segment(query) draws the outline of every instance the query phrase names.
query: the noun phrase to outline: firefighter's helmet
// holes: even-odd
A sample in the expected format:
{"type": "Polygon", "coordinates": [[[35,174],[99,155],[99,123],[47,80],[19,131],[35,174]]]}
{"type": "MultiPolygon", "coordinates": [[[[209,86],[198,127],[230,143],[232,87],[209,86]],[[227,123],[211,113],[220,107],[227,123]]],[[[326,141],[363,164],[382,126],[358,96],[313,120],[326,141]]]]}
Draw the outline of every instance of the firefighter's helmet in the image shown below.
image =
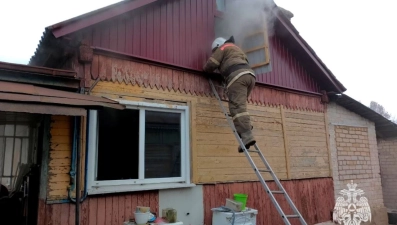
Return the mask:
{"type": "Polygon", "coordinates": [[[225,38],[219,37],[215,39],[212,44],[212,49],[214,49],[224,44],[226,40],[225,38]]]}

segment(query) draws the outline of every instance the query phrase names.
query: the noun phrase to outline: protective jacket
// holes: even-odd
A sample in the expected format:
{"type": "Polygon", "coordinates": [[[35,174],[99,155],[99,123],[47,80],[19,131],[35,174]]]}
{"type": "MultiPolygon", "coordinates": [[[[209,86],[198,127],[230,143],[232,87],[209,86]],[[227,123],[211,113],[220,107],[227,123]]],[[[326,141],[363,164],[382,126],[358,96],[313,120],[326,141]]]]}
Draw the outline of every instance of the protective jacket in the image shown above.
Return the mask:
{"type": "Polygon", "coordinates": [[[203,69],[207,72],[214,72],[217,68],[221,74],[224,78],[226,82],[228,87],[241,76],[246,74],[250,74],[255,77],[255,73],[254,72],[249,65],[249,63],[246,55],[239,47],[232,43],[226,43],[216,49],[208,60],[203,69]]]}

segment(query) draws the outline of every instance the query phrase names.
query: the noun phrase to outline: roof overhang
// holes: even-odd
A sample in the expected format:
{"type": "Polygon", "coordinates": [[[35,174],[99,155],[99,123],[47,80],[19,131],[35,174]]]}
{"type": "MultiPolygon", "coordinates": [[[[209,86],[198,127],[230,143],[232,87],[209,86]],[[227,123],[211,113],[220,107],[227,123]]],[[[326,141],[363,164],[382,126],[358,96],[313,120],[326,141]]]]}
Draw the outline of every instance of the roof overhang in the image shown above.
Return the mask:
{"type": "Polygon", "coordinates": [[[112,108],[121,110],[126,107],[115,101],[111,100],[105,98],[64,91],[40,87],[35,85],[0,81],[0,111],[33,113],[44,114],[58,115],[81,116],[85,116],[88,109],[112,108]]]}
{"type": "Polygon", "coordinates": [[[77,90],[80,84],[80,80],[77,76],[77,74],[75,71],[55,69],[50,68],[30,66],[19,64],[8,63],[4,62],[0,62],[0,81],[16,82],[21,83],[26,83],[49,87],[53,87],[61,89],[73,90],[77,90]]]}
{"type": "Polygon", "coordinates": [[[330,96],[330,100],[347,109],[373,122],[374,122],[377,136],[382,138],[386,138],[397,137],[397,124],[389,120],[361,103],[350,97],[346,95],[342,94],[343,95],[336,95],[330,96]]]}
{"type": "Polygon", "coordinates": [[[135,0],[133,1],[122,1],[85,14],[73,18],[59,23],[48,27],[52,31],[53,35],[57,38],[70,34],[79,30],[87,27],[104,21],[127,12],[134,10],[159,0],[135,0]]]}

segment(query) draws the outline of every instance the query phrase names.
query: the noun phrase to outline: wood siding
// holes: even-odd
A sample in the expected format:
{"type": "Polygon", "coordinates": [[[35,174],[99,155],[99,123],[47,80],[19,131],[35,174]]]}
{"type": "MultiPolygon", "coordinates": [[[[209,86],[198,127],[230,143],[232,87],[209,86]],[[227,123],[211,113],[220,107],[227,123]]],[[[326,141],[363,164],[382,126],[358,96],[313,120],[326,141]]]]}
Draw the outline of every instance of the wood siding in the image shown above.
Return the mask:
{"type": "MultiPolygon", "coordinates": [[[[193,183],[207,183],[245,181],[253,181],[257,179],[245,157],[237,152],[237,143],[221,111],[217,101],[210,92],[208,81],[204,78],[196,75],[140,63],[125,60],[108,58],[103,56],[95,56],[96,62],[91,67],[98,66],[97,70],[93,69],[92,75],[103,79],[94,86],[91,94],[116,99],[127,99],[137,101],[166,101],[167,105],[176,101],[185,103],[190,107],[191,115],[191,129],[190,134],[192,159],[191,164],[193,183]],[[238,172],[230,173],[230,168],[239,168],[238,172]]],[[[249,99],[249,110],[251,114],[254,128],[254,133],[265,155],[281,179],[289,179],[325,177],[330,175],[326,135],[324,107],[319,96],[299,95],[257,86],[249,99]]],[[[67,198],[67,190],[70,180],[69,176],[72,146],[72,135],[70,117],[54,117],[52,124],[51,155],[50,166],[48,200],[58,200],[67,198]]],[[[253,157],[257,163],[259,158],[253,157]]],[[[224,105],[227,109],[227,101],[224,105]]]]}
{"type": "MultiPolygon", "coordinates": [[[[104,96],[110,98],[140,101],[164,101],[168,104],[173,104],[172,101],[184,102],[191,107],[191,144],[193,183],[207,183],[257,180],[245,157],[237,152],[237,143],[219,107],[217,100],[213,97],[192,95],[173,90],[169,91],[155,88],[134,86],[123,83],[105,82],[97,83],[92,92],[93,95],[104,96]],[[231,172],[230,168],[239,168],[231,172]]],[[[258,144],[281,179],[295,178],[309,178],[329,176],[329,169],[328,150],[326,142],[325,117],[324,113],[318,112],[288,109],[284,109],[282,114],[281,106],[274,106],[249,104],[248,110],[252,115],[254,132],[258,139],[258,144]],[[284,129],[287,136],[288,144],[285,146],[284,129]],[[288,160],[291,165],[286,165],[288,160]],[[288,178],[288,171],[291,172],[288,178]]],[[[256,162],[260,159],[254,156],[256,162]]],[[[225,101],[223,106],[228,107],[225,101]]]]}
{"type": "Polygon", "coordinates": [[[290,162],[291,178],[294,179],[309,177],[326,177],[331,176],[330,168],[329,149],[327,138],[328,131],[326,125],[326,115],[313,112],[290,110],[285,110],[285,126],[289,155],[290,162]]]}
{"type": "MultiPolygon", "coordinates": [[[[159,196],[157,191],[150,191],[148,192],[137,192],[117,195],[93,196],[88,197],[81,205],[80,224],[83,225],[119,225],[133,216],[133,212],[137,206],[149,206],[153,212],[155,212],[158,216],[159,210],[159,196]]],[[[47,204],[43,201],[39,201],[39,221],[38,225],[75,225],[75,204],[68,203],[60,204],[47,204]]]]}
{"type": "Polygon", "coordinates": [[[47,199],[50,200],[66,199],[68,196],[68,192],[67,188],[70,183],[70,175],[72,148],[73,127],[72,122],[72,117],[64,116],[51,116],[50,135],[51,133],[50,144],[49,160],[48,171],[48,178],[47,199]]]}
{"type": "MultiPolygon", "coordinates": [[[[265,192],[260,182],[247,182],[243,183],[218,184],[214,185],[204,185],[203,191],[204,201],[204,212],[205,216],[204,225],[212,225],[212,210],[210,209],[225,205],[225,198],[233,198],[233,193],[244,193],[248,194],[247,207],[256,209],[258,210],[257,221],[257,225],[278,224],[283,224],[278,212],[265,192]]],[[[323,178],[319,179],[314,179],[282,181],[282,184],[308,224],[314,224],[331,220],[331,212],[334,206],[334,197],[333,182],[332,178],[323,178]]],[[[287,214],[293,214],[283,196],[277,196],[278,201],[287,214]]],[[[271,189],[277,190],[274,182],[268,182],[271,189]]],[[[301,224],[295,219],[291,219],[292,224],[295,225],[301,224]]]]}
{"type": "MultiPolygon", "coordinates": [[[[210,46],[215,37],[215,23],[214,0],[170,0],[157,2],[85,29],[75,34],[74,37],[83,38],[92,46],[102,48],[146,58],[150,60],[162,62],[200,71],[211,53],[210,46]]],[[[319,83],[310,75],[299,60],[299,56],[293,54],[285,46],[279,37],[274,35],[269,38],[269,48],[272,71],[265,74],[257,74],[257,82],[293,89],[313,92],[317,92],[321,90],[319,83]]]]}

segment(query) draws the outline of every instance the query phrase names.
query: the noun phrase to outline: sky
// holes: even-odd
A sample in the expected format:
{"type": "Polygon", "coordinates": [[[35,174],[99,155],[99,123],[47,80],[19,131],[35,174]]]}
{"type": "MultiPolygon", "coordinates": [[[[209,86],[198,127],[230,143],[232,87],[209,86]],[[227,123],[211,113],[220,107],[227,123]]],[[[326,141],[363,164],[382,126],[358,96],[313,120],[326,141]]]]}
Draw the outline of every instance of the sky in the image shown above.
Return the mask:
{"type": "MultiPolygon", "coordinates": [[[[392,115],[397,115],[397,106],[393,92],[396,87],[397,79],[396,61],[397,45],[397,35],[395,9],[397,5],[397,1],[389,0],[275,0],[276,4],[290,11],[294,14],[292,22],[302,36],[337,78],[347,89],[346,94],[368,106],[371,101],[376,101],[385,107],[392,115]]],[[[19,1],[5,0],[0,2],[0,61],[22,64],[28,64],[30,57],[34,54],[45,27],[96,9],[118,2],[120,0],[102,0],[98,1],[84,0],[23,0],[19,1]]]]}

